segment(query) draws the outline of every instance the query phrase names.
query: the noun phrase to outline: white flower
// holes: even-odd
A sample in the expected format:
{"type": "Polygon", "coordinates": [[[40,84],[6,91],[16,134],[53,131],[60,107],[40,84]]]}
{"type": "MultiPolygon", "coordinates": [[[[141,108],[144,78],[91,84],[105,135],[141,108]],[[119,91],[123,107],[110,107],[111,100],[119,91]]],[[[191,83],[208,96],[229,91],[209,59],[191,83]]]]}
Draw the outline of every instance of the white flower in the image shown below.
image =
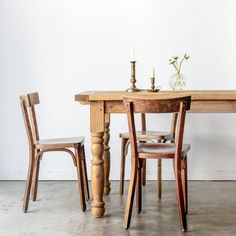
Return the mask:
{"type": "Polygon", "coordinates": [[[187,54],[185,54],[184,57],[187,61],[189,59],[189,55],[187,54]]]}
{"type": "Polygon", "coordinates": [[[171,64],[175,63],[175,60],[171,58],[170,60],[169,58],[169,64],[171,64]]]}

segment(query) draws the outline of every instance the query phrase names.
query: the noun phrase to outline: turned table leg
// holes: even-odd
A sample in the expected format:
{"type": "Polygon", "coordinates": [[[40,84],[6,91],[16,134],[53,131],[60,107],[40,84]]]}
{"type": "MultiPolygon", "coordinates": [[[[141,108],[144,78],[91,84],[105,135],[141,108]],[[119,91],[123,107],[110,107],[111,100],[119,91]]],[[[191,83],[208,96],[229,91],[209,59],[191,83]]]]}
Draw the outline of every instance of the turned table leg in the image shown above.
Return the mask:
{"type": "Polygon", "coordinates": [[[93,199],[92,212],[95,217],[102,217],[104,214],[105,210],[104,205],[105,207],[105,204],[103,200],[104,180],[104,165],[103,167],[104,162],[102,158],[103,154],[103,132],[99,132],[97,133],[91,133],[91,149],[93,157],[92,162],[92,185],[93,199]]]}
{"type": "Polygon", "coordinates": [[[90,102],[90,121],[91,141],[92,163],[91,177],[93,198],[92,211],[94,217],[103,217],[105,210],[105,204],[103,200],[104,186],[104,162],[103,158],[104,144],[104,125],[105,121],[104,108],[104,102],[90,102]]]}
{"type": "Polygon", "coordinates": [[[109,179],[110,169],[110,149],[109,145],[110,135],[109,131],[110,121],[110,114],[106,114],[105,117],[105,122],[104,139],[104,150],[103,154],[104,166],[104,194],[108,196],[111,190],[109,179]]]}

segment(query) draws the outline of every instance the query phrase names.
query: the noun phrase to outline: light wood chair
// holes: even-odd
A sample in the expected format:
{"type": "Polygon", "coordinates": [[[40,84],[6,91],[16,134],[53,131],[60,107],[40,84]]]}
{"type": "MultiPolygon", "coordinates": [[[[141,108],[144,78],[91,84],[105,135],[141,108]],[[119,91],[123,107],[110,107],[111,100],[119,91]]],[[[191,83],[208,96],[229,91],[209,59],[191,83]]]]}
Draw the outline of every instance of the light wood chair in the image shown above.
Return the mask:
{"type": "Polygon", "coordinates": [[[23,210],[26,213],[28,209],[30,194],[33,201],[35,201],[37,196],[38,181],[40,162],[45,152],[58,151],[63,151],[68,153],[72,158],[74,164],[77,170],[78,182],[79,189],[80,195],[80,203],[82,211],[86,211],[86,204],[85,199],[89,201],[89,192],[87,174],[85,157],[84,146],[84,137],[66,138],[47,139],[43,140],[39,139],[39,135],[36,117],[35,109],[35,105],[39,104],[39,97],[38,93],[31,93],[24,95],[20,96],[20,102],[23,116],[28,138],[29,144],[29,164],[28,173],[25,191],[24,197],[23,210]],[[74,152],[70,150],[74,148],[74,152]]]}
{"type": "Polygon", "coordinates": [[[191,97],[190,96],[181,98],[165,99],[161,100],[130,97],[124,97],[124,105],[127,113],[132,156],[131,159],[131,176],[129,186],[126,206],[124,220],[124,228],[129,228],[131,219],[134,196],[136,190],[137,211],[140,213],[142,208],[142,195],[141,172],[143,162],[146,158],[155,159],[173,159],[174,170],[176,182],[176,187],[178,206],[179,217],[181,229],[186,232],[187,228],[187,222],[186,215],[188,211],[187,182],[187,153],[190,149],[190,145],[186,144],[183,144],[183,137],[186,111],[190,109],[191,97]],[[134,113],[177,113],[178,117],[175,142],[173,143],[137,143],[135,124],[134,113]]]}
{"type": "MultiPolygon", "coordinates": [[[[171,130],[170,132],[158,131],[147,131],[146,128],[146,115],[142,113],[141,116],[141,131],[136,131],[136,137],[137,141],[142,143],[145,142],[154,142],[161,143],[172,142],[174,141],[176,125],[177,117],[177,113],[173,114],[171,130]]],[[[127,133],[120,133],[121,143],[121,155],[120,176],[120,195],[123,195],[124,186],[125,170],[125,165],[126,157],[128,152],[128,148],[130,143],[129,137],[129,133],[125,132],[127,133]]],[[[157,182],[158,198],[161,199],[162,195],[162,160],[158,158],[157,165],[157,174],[158,172],[157,178],[157,182]]],[[[142,173],[142,183],[144,187],[146,184],[146,160],[143,160],[142,173]]]]}

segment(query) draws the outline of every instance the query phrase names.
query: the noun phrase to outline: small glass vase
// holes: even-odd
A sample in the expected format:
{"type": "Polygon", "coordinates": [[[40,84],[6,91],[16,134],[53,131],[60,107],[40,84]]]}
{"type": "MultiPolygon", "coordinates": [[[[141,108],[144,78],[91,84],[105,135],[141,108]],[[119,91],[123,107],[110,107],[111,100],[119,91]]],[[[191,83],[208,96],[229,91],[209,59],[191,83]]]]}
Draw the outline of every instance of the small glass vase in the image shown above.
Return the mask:
{"type": "Polygon", "coordinates": [[[186,86],[185,78],[183,74],[179,73],[174,73],[176,74],[171,75],[169,81],[170,87],[175,91],[179,91],[183,90],[186,86]]]}

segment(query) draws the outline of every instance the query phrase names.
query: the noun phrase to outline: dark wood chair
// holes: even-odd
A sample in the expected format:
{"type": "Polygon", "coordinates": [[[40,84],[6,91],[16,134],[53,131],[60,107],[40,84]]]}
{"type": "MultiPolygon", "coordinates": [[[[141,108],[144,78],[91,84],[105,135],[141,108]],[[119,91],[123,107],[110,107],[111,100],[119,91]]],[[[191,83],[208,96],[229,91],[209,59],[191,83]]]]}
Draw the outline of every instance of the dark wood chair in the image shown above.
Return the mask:
{"type": "Polygon", "coordinates": [[[183,137],[186,111],[190,109],[191,96],[186,97],[167,99],[160,100],[154,99],[149,99],[134,97],[124,97],[124,105],[127,113],[132,156],[131,159],[131,173],[124,219],[124,227],[129,228],[131,219],[134,196],[136,189],[137,210],[140,214],[142,206],[142,195],[141,172],[143,161],[148,158],[153,159],[173,159],[174,170],[176,182],[176,187],[178,206],[179,217],[181,229],[186,232],[187,228],[187,222],[186,215],[188,211],[187,184],[187,153],[190,149],[190,145],[186,144],[183,144],[183,137]],[[174,143],[137,143],[135,124],[134,113],[177,113],[178,117],[175,141],[174,143]]]}
{"type": "MultiPolygon", "coordinates": [[[[174,141],[175,132],[176,126],[177,116],[175,113],[173,116],[171,130],[170,132],[158,131],[147,131],[146,128],[146,115],[142,113],[141,116],[141,131],[136,131],[136,137],[137,141],[142,143],[145,142],[150,142],[165,143],[169,141],[172,142],[174,141]]],[[[125,172],[125,165],[126,157],[128,152],[128,148],[130,143],[129,137],[129,133],[125,132],[127,133],[120,133],[121,143],[121,155],[120,176],[120,195],[123,195],[124,186],[125,172]]],[[[162,160],[158,158],[157,165],[157,170],[158,175],[157,178],[157,182],[158,198],[161,199],[162,193],[162,160]]],[[[144,187],[146,184],[146,160],[143,160],[142,173],[142,183],[144,187]]]]}
{"type": "Polygon", "coordinates": [[[47,139],[43,140],[39,139],[39,135],[36,117],[35,109],[35,105],[39,104],[39,97],[38,93],[32,93],[20,96],[20,102],[23,116],[28,138],[29,144],[29,164],[28,173],[25,191],[23,207],[23,211],[26,213],[28,209],[30,194],[33,201],[35,201],[37,196],[38,181],[40,162],[45,152],[58,151],[63,151],[68,153],[72,158],[73,162],[76,167],[77,171],[78,181],[80,196],[80,202],[82,211],[86,211],[86,204],[85,199],[89,200],[89,192],[87,174],[85,157],[84,146],[84,137],[65,138],[47,139]],[[73,148],[74,152],[71,150],[73,148]]]}

